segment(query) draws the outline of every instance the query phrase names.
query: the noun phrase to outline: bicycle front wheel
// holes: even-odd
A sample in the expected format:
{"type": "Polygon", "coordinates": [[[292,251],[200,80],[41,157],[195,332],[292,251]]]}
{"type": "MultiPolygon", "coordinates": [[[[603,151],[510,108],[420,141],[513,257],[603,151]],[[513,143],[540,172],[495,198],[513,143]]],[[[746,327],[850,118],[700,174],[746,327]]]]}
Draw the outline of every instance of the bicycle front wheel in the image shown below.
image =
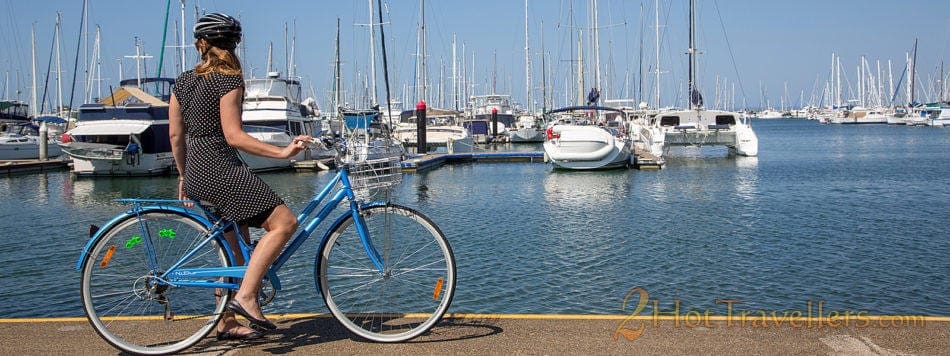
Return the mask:
{"type": "Polygon", "coordinates": [[[443,233],[430,219],[412,209],[398,205],[388,204],[361,209],[360,215],[368,234],[369,243],[364,246],[353,218],[349,215],[332,228],[321,248],[316,273],[318,286],[331,313],[349,330],[366,339],[379,342],[396,342],[408,340],[426,332],[439,321],[449,307],[455,290],[456,270],[453,252],[443,233]],[[378,268],[370,257],[371,253],[379,256],[382,268],[378,268]]]}
{"type": "Polygon", "coordinates": [[[160,276],[172,265],[181,262],[180,268],[215,267],[229,267],[230,262],[219,241],[208,241],[208,229],[202,223],[187,215],[165,210],[153,210],[130,216],[111,227],[98,238],[82,263],[81,292],[83,306],[91,324],[98,334],[117,349],[136,354],[161,354],[178,352],[195,344],[212,330],[225,306],[226,297],[216,297],[214,288],[176,286],[174,281],[163,280],[160,276]],[[190,252],[194,252],[188,259],[183,258],[190,252]]]}

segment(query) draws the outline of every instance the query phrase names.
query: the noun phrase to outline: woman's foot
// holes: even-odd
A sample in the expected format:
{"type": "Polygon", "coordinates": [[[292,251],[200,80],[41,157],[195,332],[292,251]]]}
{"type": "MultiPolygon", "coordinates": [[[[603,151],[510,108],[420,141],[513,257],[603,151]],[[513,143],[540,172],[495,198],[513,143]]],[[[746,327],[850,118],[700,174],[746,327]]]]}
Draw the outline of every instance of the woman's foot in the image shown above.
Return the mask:
{"type": "Polygon", "coordinates": [[[247,319],[252,328],[259,329],[273,330],[277,328],[276,325],[265,318],[259,308],[251,309],[247,309],[235,298],[227,303],[227,309],[247,319]],[[253,312],[258,315],[250,314],[253,312]]]}
{"type": "Polygon", "coordinates": [[[261,338],[263,335],[261,333],[240,325],[236,325],[238,326],[226,329],[221,329],[217,330],[216,336],[217,340],[221,341],[226,340],[252,340],[261,338]]]}

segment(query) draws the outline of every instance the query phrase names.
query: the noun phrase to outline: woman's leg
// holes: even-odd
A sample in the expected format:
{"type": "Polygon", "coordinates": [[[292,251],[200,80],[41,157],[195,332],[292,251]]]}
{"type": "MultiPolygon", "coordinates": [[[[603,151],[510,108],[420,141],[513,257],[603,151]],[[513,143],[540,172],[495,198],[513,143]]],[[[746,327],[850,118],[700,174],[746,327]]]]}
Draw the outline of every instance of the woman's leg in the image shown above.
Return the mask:
{"type": "Polygon", "coordinates": [[[297,228],[297,219],[293,212],[285,205],[279,205],[274,210],[261,226],[267,231],[258,242],[252,255],[240,287],[234,296],[234,300],[238,303],[254,318],[265,320],[258,303],[258,293],[264,276],[270,266],[276,259],[290,238],[297,228]]]}
{"type": "MultiPolygon", "coordinates": [[[[217,326],[216,330],[219,334],[230,333],[233,335],[247,335],[253,333],[254,331],[240,324],[236,318],[234,313],[226,310],[222,315],[217,326]]],[[[231,250],[235,252],[235,263],[238,265],[244,265],[243,255],[239,253],[240,249],[237,234],[232,230],[224,234],[229,246],[231,250]]],[[[247,225],[241,225],[241,234],[246,243],[249,243],[249,230],[247,225]]],[[[221,298],[226,296],[227,290],[221,288],[215,290],[216,298],[221,298]]]]}

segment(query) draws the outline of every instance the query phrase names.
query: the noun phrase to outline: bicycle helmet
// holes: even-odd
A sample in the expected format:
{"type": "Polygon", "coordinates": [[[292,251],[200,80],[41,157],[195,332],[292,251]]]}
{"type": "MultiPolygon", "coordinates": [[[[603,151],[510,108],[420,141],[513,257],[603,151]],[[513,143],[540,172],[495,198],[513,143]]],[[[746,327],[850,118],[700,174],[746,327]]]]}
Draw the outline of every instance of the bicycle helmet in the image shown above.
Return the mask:
{"type": "Polygon", "coordinates": [[[240,41],[242,29],[239,21],[228,15],[221,13],[213,13],[202,16],[194,26],[194,38],[203,38],[211,44],[217,47],[227,49],[234,49],[240,41]]]}

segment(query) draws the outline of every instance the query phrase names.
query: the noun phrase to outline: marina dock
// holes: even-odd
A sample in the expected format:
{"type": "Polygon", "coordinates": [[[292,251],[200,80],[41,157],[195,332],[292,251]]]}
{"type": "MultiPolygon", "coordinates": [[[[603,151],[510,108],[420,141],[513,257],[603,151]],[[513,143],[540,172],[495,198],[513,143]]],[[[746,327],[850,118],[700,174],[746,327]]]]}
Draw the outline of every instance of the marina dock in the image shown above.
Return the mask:
{"type": "MultiPolygon", "coordinates": [[[[950,318],[931,317],[916,325],[881,327],[832,326],[812,327],[730,325],[724,320],[699,321],[667,318],[656,321],[645,315],[631,320],[628,315],[471,314],[450,314],[425,335],[404,343],[375,343],[362,340],[352,335],[328,315],[321,314],[269,315],[279,328],[259,340],[250,342],[218,341],[211,335],[183,352],[191,354],[363,354],[386,355],[427,354],[576,354],[580,349],[582,354],[635,354],[658,355],[701,354],[837,354],[841,355],[944,354],[950,345],[950,318]],[[642,327],[643,332],[631,340],[619,331],[636,329],[642,327]]],[[[82,354],[114,354],[118,352],[99,337],[83,316],[72,318],[0,319],[0,353],[9,355],[82,354]]]]}
{"type": "Polygon", "coordinates": [[[57,158],[55,159],[41,160],[37,159],[25,160],[16,160],[0,161],[0,174],[7,176],[19,174],[41,172],[56,171],[68,169],[70,161],[57,158]]]}
{"type": "Polygon", "coordinates": [[[545,161],[543,152],[487,152],[483,153],[455,153],[451,154],[439,153],[411,156],[402,163],[402,168],[404,172],[417,172],[436,168],[447,163],[468,162],[528,162],[532,163],[545,161]]]}
{"type": "MultiPolygon", "coordinates": [[[[410,156],[401,163],[403,171],[410,173],[424,171],[437,168],[450,163],[494,162],[541,163],[547,162],[544,152],[492,152],[470,153],[433,153],[410,156]]],[[[653,155],[646,151],[636,150],[634,168],[642,170],[659,170],[665,164],[664,160],[653,155]]],[[[294,162],[294,168],[299,171],[316,170],[326,170],[333,166],[333,159],[322,159],[294,162]]]]}

